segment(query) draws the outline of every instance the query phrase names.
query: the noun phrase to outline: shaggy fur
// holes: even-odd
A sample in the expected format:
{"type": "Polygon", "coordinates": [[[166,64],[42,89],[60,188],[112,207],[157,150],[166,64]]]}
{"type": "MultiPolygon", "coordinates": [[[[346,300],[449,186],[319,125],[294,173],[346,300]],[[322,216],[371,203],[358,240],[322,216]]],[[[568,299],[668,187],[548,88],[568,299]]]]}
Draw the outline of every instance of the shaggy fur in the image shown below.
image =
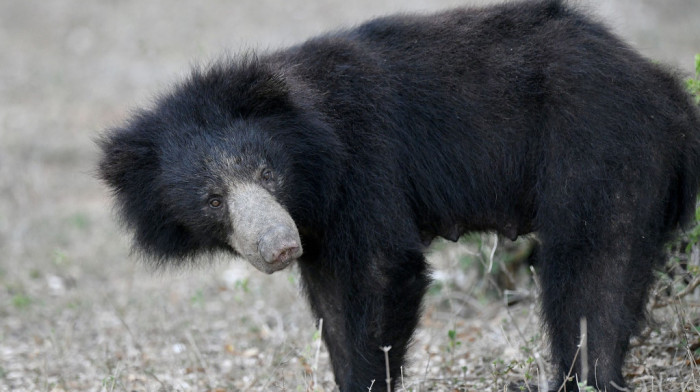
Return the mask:
{"type": "MultiPolygon", "coordinates": [[[[542,312],[560,385],[576,356],[580,319],[586,317],[588,328],[589,385],[608,390],[625,385],[621,372],[630,336],[638,330],[654,271],[664,260],[663,245],[677,228],[692,216],[698,187],[700,159],[700,123],[698,113],[674,75],[642,57],[597,22],[556,0],[504,4],[484,9],[458,9],[427,16],[402,15],[376,19],[352,29],[321,36],[294,47],[263,56],[223,62],[200,71],[123,126],[105,134],[100,175],[113,190],[122,219],[134,233],[135,247],[161,264],[189,260],[205,252],[236,252],[226,241],[232,230],[230,220],[205,208],[209,195],[226,192],[230,184],[261,181],[256,171],[261,162],[275,172],[275,182],[264,186],[291,215],[299,231],[305,252],[298,261],[307,295],[316,316],[324,319],[324,336],[341,391],[365,391],[372,381],[385,379],[382,346],[390,346],[391,374],[397,375],[419,316],[422,298],[429,281],[423,250],[436,235],[454,240],[467,231],[492,230],[511,238],[535,231],[541,243],[538,253],[543,295],[542,312]]],[[[373,392],[385,386],[376,381],[373,392]]]]}

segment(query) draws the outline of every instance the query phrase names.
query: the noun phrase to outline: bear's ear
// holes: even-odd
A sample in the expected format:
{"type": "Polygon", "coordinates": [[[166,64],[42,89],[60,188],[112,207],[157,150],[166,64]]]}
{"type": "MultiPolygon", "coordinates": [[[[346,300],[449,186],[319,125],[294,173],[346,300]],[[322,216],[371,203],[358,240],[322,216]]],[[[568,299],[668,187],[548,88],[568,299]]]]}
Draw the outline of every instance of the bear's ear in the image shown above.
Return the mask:
{"type": "Polygon", "coordinates": [[[205,70],[195,69],[191,77],[182,90],[192,96],[208,96],[218,103],[237,117],[259,117],[284,113],[293,108],[293,102],[289,86],[284,75],[272,69],[269,64],[260,63],[255,57],[247,57],[239,61],[217,63],[205,70]]]}
{"type": "Polygon", "coordinates": [[[104,134],[97,142],[102,151],[102,155],[98,165],[98,176],[109,188],[114,198],[117,216],[122,224],[135,232],[136,247],[143,248],[145,244],[141,244],[139,239],[143,237],[140,233],[146,231],[150,221],[156,221],[159,214],[156,201],[155,181],[159,171],[158,155],[153,144],[149,142],[142,127],[136,121],[124,128],[112,129],[104,134]]]}
{"type": "Polygon", "coordinates": [[[245,117],[259,117],[273,115],[283,113],[293,109],[293,104],[289,87],[282,76],[266,72],[259,71],[253,72],[241,81],[238,99],[234,103],[234,110],[245,117]]]}
{"type": "Polygon", "coordinates": [[[102,157],[99,163],[98,170],[99,178],[105,182],[118,196],[121,192],[125,191],[145,179],[138,175],[139,171],[148,170],[157,164],[157,157],[152,145],[135,137],[131,131],[126,129],[118,129],[110,132],[97,141],[102,151],[102,157]]]}
{"type": "Polygon", "coordinates": [[[237,117],[259,117],[287,113],[295,107],[287,78],[269,64],[263,63],[253,56],[247,56],[240,60],[234,61],[223,61],[216,63],[205,69],[195,68],[191,76],[181,87],[177,92],[183,97],[195,98],[198,104],[213,103],[237,117]]]}

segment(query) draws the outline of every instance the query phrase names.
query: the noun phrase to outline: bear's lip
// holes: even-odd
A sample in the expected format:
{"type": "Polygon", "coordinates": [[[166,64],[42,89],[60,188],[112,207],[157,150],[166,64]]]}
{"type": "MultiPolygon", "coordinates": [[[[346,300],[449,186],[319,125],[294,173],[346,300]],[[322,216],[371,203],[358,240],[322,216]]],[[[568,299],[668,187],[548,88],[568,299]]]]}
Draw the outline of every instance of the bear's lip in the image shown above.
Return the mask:
{"type": "Polygon", "coordinates": [[[247,253],[241,252],[232,245],[229,245],[236,256],[244,260],[263,273],[270,274],[286,268],[299,258],[303,253],[301,247],[298,249],[288,257],[284,258],[278,262],[267,262],[259,252],[255,252],[247,253]]]}
{"type": "Polygon", "coordinates": [[[267,274],[271,274],[280,270],[284,269],[290,265],[294,261],[298,259],[298,256],[289,257],[279,262],[269,263],[264,260],[262,256],[258,254],[259,255],[246,255],[245,259],[258,270],[267,274]]]}
{"type": "Polygon", "coordinates": [[[276,223],[265,228],[259,236],[257,247],[258,254],[267,264],[288,264],[289,259],[295,259],[302,255],[301,243],[296,227],[292,225],[276,223]]]}

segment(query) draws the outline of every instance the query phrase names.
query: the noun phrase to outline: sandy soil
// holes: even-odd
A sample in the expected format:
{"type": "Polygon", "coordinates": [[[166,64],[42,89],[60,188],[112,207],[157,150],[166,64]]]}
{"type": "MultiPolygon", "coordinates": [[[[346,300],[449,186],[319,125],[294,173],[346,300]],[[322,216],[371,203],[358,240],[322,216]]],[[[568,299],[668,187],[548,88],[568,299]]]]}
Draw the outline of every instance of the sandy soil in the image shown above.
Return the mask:
{"type": "MultiPolygon", "coordinates": [[[[298,275],[292,270],[264,277],[240,261],[218,260],[201,268],[177,273],[153,273],[129,256],[128,238],[116,226],[105,189],[93,178],[97,153],[93,140],[100,131],[124,120],[131,108],[148,104],[153,95],[187,73],[190,66],[219,56],[223,51],[276,48],[293,43],[335,27],[351,25],[369,17],[399,11],[426,11],[465,3],[457,0],[356,1],[249,0],[200,2],[113,0],[87,1],[69,0],[3,0],[0,4],[0,280],[0,391],[249,391],[304,391],[333,389],[326,351],[322,349],[316,366],[317,334],[298,288],[298,275]]],[[[427,300],[426,313],[405,373],[404,385],[411,390],[501,390],[504,380],[518,379],[537,368],[526,360],[547,353],[539,338],[531,285],[523,284],[526,299],[513,308],[491,299],[477,268],[461,268],[471,248],[439,246],[431,254],[438,282],[427,300]]],[[[591,8],[646,55],[690,73],[694,53],[700,52],[700,3],[696,0],[578,1],[582,6],[591,8]]],[[[682,345],[693,338],[683,334],[689,321],[698,320],[698,309],[689,298],[661,316],[659,327],[649,331],[645,344],[636,345],[627,371],[639,390],[669,390],[670,385],[697,390],[699,376],[682,345]]]]}

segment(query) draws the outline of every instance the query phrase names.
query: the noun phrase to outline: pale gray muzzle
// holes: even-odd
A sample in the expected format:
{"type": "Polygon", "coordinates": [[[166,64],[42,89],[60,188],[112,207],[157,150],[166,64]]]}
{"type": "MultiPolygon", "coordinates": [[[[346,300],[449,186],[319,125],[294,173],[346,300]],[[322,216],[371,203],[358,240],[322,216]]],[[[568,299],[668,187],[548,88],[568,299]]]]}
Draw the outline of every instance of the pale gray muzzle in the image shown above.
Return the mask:
{"type": "Polygon", "coordinates": [[[240,184],[230,189],[228,204],[233,226],[233,233],[229,240],[229,244],[255,267],[266,273],[271,273],[286,267],[295,259],[301,256],[303,252],[297,227],[289,214],[274,198],[268,191],[256,184],[240,184]]]}

